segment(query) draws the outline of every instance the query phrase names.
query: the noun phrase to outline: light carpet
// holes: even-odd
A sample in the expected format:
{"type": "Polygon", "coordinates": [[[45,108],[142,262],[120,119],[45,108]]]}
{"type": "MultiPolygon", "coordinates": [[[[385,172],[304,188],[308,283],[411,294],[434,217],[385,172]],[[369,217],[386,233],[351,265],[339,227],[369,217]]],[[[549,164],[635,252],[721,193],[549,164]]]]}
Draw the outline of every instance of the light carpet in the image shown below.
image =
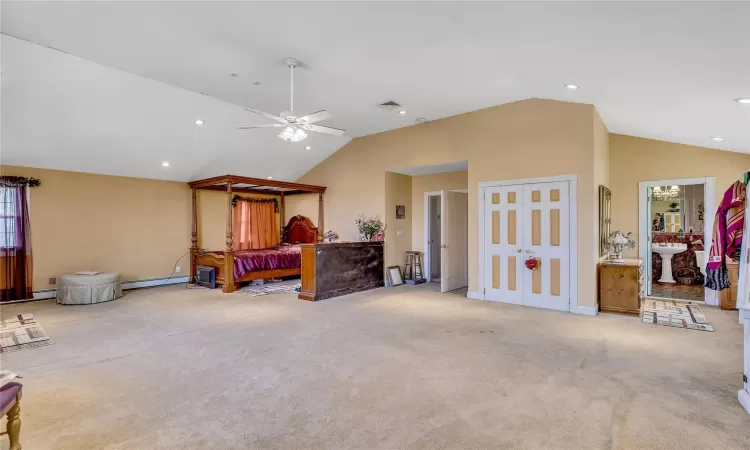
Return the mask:
{"type": "Polygon", "coordinates": [[[313,303],[297,300],[293,292],[252,298],[177,286],[131,291],[113,302],[72,308],[45,301],[2,307],[2,314],[32,313],[55,339],[55,345],[1,355],[3,368],[24,375],[22,444],[28,450],[361,449],[746,449],[750,438],[750,418],[736,401],[742,378],[742,331],[735,312],[703,308],[717,332],[691,333],[668,327],[644,326],[638,318],[616,315],[584,316],[474,300],[452,294],[440,294],[433,284],[385,288],[313,303]]]}

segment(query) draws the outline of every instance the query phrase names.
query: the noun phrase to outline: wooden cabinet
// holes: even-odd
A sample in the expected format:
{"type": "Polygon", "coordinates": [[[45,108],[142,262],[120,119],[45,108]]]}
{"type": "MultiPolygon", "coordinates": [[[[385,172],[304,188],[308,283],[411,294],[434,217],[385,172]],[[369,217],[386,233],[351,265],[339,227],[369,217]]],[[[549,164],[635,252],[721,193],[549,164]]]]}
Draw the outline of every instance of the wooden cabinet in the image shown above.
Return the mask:
{"type": "Polygon", "coordinates": [[[719,295],[720,301],[720,306],[722,310],[736,309],[737,300],[738,284],[739,267],[738,263],[731,261],[727,258],[727,268],[730,287],[720,291],[719,295]]]}
{"type": "Polygon", "coordinates": [[[384,251],[383,242],[343,242],[335,243],[302,244],[301,265],[301,291],[297,298],[305,300],[315,301],[380,287],[384,285],[384,251]]]}
{"type": "Polygon", "coordinates": [[[625,263],[601,262],[599,271],[600,277],[599,284],[600,288],[599,299],[600,311],[628,314],[639,315],[643,290],[643,265],[641,259],[625,259],[625,263]]]}

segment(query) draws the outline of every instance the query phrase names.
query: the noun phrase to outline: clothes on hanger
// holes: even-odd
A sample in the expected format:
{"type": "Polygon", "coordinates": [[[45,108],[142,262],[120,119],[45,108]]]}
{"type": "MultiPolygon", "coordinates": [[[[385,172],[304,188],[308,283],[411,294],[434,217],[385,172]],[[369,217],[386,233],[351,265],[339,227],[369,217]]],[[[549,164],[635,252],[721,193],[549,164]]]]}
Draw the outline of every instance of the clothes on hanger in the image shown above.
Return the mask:
{"type": "Polygon", "coordinates": [[[726,191],[717,210],[713,228],[712,243],[707,262],[705,287],[718,291],[730,287],[726,263],[726,256],[739,260],[744,226],[746,193],[746,184],[742,181],[737,181],[726,191]]]}

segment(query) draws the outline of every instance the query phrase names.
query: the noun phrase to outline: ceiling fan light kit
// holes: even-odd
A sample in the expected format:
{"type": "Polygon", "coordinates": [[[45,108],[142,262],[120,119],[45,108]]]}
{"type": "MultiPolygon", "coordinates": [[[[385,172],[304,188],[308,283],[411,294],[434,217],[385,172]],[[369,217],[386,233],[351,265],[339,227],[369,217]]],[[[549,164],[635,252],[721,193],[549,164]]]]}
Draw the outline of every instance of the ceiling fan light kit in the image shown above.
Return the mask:
{"type": "Polygon", "coordinates": [[[236,127],[240,129],[265,128],[285,128],[277,137],[292,142],[299,142],[305,139],[309,135],[304,131],[311,131],[340,136],[344,134],[345,130],[312,124],[334,117],[333,115],[324,110],[300,117],[297,117],[294,112],[294,69],[302,64],[299,60],[292,58],[285,58],[285,64],[290,68],[290,110],[282,112],[279,117],[256,109],[248,108],[244,108],[248,111],[279,122],[274,124],[255,125],[236,127]]]}

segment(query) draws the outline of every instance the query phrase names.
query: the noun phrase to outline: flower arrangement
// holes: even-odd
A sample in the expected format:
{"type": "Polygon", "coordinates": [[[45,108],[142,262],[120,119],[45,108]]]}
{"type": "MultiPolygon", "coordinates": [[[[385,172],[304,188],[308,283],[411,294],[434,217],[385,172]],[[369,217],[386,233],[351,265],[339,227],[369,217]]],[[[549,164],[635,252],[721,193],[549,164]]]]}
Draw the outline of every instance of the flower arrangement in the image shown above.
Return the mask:
{"type": "Polygon", "coordinates": [[[378,231],[384,232],[387,226],[382,222],[378,216],[367,218],[361,213],[355,221],[355,223],[362,238],[367,241],[371,241],[378,231]]]}
{"type": "Polygon", "coordinates": [[[339,240],[339,235],[335,232],[331,230],[327,231],[323,236],[325,242],[335,242],[339,240]]]}
{"type": "Polygon", "coordinates": [[[631,237],[632,233],[623,234],[621,231],[617,230],[610,234],[607,240],[607,249],[611,249],[613,253],[610,257],[610,261],[620,263],[624,262],[622,258],[622,250],[626,248],[632,249],[636,247],[636,242],[631,237]]]}

